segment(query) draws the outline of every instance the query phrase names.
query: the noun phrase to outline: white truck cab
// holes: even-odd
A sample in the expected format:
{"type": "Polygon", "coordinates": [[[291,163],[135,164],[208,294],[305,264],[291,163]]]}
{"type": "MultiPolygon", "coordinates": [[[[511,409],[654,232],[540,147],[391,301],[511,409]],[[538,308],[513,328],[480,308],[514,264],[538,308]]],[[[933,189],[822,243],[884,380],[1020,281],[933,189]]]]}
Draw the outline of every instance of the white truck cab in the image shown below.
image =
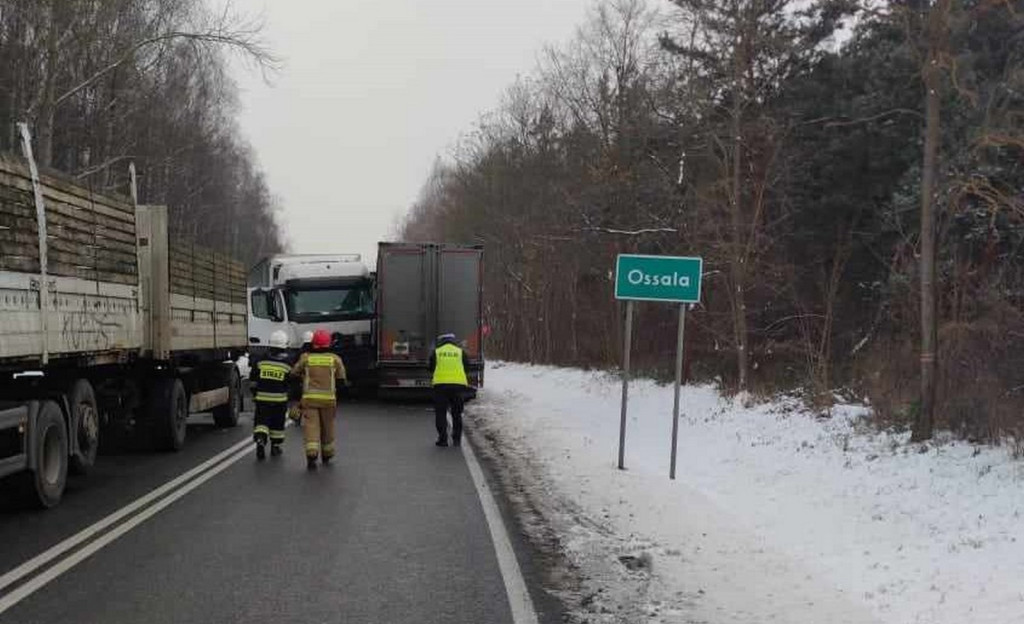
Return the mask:
{"type": "Polygon", "coordinates": [[[250,271],[248,281],[248,321],[250,352],[254,365],[266,351],[270,336],[274,331],[283,330],[289,338],[289,348],[297,351],[301,348],[304,334],[325,328],[332,336],[332,350],[340,354],[353,382],[365,381],[374,367],[375,355],[374,332],[374,276],[358,254],[336,254],[332,255],[277,255],[264,259],[250,271]]]}

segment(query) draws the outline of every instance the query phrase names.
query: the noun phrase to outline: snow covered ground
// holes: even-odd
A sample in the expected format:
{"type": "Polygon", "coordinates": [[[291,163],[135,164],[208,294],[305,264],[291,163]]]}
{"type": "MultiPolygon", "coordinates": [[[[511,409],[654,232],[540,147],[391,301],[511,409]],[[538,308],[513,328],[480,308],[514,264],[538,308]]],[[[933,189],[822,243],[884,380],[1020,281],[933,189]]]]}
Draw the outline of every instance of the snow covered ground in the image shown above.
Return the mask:
{"type": "Polygon", "coordinates": [[[931,445],[922,451],[902,434],[877,434],[861,424],[864,407],[840,406],[826,420],[814,416],[791,399],[745,406],[741,400],[723,398],[710,386],[684,387],[676,482],[668,479],[673,388],[641,380],[632,384],[624,471],[616,470],[620,381],[606,374],[501,363],[488,366],[487,387],[468,410],[475,443],[507,469],[509,488],[544,521],[525,524],[541,540],[545,525],[554,535],[576,581],[564,593],[579,622],[831,623],[944,624],[1024,622],[1024,463],[1012,459],[1006,449],[977,448],[957,441],[931,445]]]}

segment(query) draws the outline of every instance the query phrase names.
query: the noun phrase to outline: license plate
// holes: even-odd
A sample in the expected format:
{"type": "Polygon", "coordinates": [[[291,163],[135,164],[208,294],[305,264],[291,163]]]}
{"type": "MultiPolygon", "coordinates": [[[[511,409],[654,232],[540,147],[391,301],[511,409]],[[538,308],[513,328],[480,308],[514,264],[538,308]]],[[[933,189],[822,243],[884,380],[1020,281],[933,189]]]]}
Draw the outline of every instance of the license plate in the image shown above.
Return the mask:
{"type": "Polygon", "coordinates": [[[427,380],[417,379],[398,379],[397,382],[399,387],[413,387],[417,388],[424,387],[429,387],[429,383],[427,380]]]}

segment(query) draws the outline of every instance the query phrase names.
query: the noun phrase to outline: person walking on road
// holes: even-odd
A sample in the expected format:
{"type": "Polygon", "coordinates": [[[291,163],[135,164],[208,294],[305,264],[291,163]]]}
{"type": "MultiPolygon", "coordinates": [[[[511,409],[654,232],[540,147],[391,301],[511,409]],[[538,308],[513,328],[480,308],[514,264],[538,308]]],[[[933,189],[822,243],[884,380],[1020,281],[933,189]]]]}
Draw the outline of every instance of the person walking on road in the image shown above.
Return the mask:
{"type": "Polygon", "coordinates": [[[431,372],[435,406],[435,424],[438,436],[435,446],[448,447],[448,428],[447,415],[450,409],[452,420],[451,438],[453,446],[460,446],[463,425],[462,415],[466,391],[469,385],[467,374],[469,363],[465,351],[457,345],[455,334],[441,334],[437,340],[437,345],[429,360],[429,367],[431,372]]]}
{"type": "Polygon", "coordinates": [[[288,361],[287,345],[288,339],[284,331],[274,331],[269,339],[270,355],[259,362],[250,370],[250,382],[255,401],[254,438],[256,445],[256,455],[258,460],[265,459],[268,441],[271,447],[270,452],[272,458],[281,455],[283,443],[285,439],[285,419],[288,408],[289,388],[289,376],[292,367],[288,361]]]}
{"type": "Polygon", "coordinates": [[[292,374],[302,379],[302,394],[300,402],[308,470],[316,470],[318,456],[325,465],[329,464],[335,453],[335,415],[337,403],[337,381],[347,382],[347,376],[343,361],[338,355],[329,351],[331,344],[330,334],[325,329],[319,329],[314,332],[311,343],[312,348],[310,352],[302,354],[292,369],[292,374]]]}

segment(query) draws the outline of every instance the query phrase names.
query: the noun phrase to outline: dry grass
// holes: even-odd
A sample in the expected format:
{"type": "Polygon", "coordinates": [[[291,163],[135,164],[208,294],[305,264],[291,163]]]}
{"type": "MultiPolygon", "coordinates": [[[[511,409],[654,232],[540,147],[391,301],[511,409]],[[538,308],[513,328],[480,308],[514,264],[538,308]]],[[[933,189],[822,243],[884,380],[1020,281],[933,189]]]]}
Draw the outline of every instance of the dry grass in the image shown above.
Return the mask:
{"type": "MultiPolygon", "coordinates": [[[[979,442],[998,443],[1003,440],[1024,439],[1024,350],[1024,321],[1016,310],[1002,308],[977,321],[945,324],[939,331],[939,359],[936,428],[950,431],[962,439],[979,442]]],[[[906,337],[891,337],[877,342],[858,362],[857,375],[872,403],[879,426],[905,428],[912,423],[919,407],[919,364],[916,342],[906,337]]]]}

